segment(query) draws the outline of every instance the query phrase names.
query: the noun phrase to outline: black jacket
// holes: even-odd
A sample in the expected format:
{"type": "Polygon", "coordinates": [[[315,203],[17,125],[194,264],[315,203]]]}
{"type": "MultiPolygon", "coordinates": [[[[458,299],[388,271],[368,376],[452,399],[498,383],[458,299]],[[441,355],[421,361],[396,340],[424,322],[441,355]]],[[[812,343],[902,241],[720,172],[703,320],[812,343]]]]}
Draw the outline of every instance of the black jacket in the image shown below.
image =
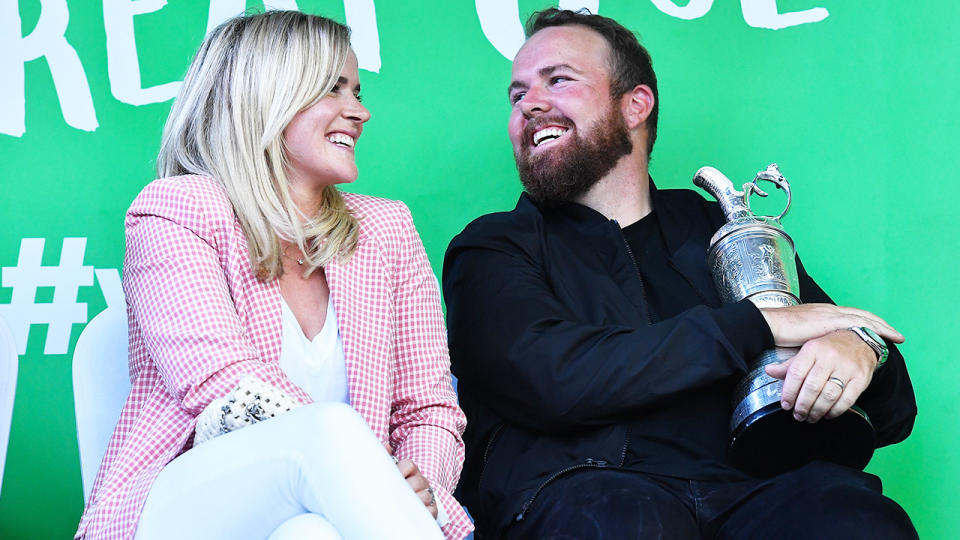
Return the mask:
{"type": "MultiPolygon", "coordinates": [[[[670,255],[669,264],[685,277],[702,298],[703,304],[668,320],[650,324],[643,286],[618,223],[589,208],[571,203],[555,209],[540,209],[524,194],[513,211],[486,215],[472,222],[449,246],[442,271],[453,373],[459,380],[458,394],[469,421],[466,433],[467,456],[457,496],[470,509],[480,534],[493,532],[524,512],[543,486],[571,469],[623,465],[631,435],[632,419],[679,393],[742,377],[746,371],[746,360],[774,344],[762,315],[748,300],[722,306],[705,263],[709,238],[725,222],[718,205],[689,190],[652,190],[652,200],[670,255]]],[[[900,441],[910,433],[917,408],[901,354],[892,346],[890,358],[858,403],[874,420],[880,446],[900,441]]],[[[831,302],[798,263],[802,302],[831,302]]]]}

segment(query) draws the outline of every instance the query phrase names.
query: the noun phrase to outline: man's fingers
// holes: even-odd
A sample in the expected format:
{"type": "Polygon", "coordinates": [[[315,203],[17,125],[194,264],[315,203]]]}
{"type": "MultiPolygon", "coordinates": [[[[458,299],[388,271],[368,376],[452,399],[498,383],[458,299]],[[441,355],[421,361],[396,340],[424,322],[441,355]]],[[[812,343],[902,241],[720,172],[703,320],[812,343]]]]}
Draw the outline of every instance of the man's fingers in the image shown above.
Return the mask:
{"type": "MultiPolygon", "coordinates": [[[[811,350],[812,365],[810,366],[802,380],[797,382],[800,388],[798,393],[794,402],[794,418],[799,421],[805,421],[820,395],[830,373],[824,363],[817,361],[816,352],[811,350]]],[[[792,377],[794,373],[789,373],[785,385],[792,377]]],[[[811,344],[803,348],[811,348],[815,345],[811,344]]]]}
{"type": "Polygon", "coordinates": [[[905,337],[885,320],[877,315],[867,311],[856,308],[845,307],[841,308],[844,312],[852,314],[860,318],[860,321],[853,323],[847,326],[864,326],[869,328],[885,338],[897,343],[903,343],[905,337]]]}
{"type": "Polygon", "coordinates": [[[892,327],[884,323],[884,324],[875,326],[867,325],[859,325],[862,326],[866,326],[875,331],[878,335],[895,343],[899,344],[904,342],[905,338],[902,334],[892,327]]]}
{"type": "Polygon", "coordinates": [[[847,382],[844,391],[841,396],[824,415],[824,418],[829,419],[837,418],[851,408],[865,388],[865,386],[862,379],[854,378],[847,382]]]}
{"type": "Polygon", "coordinates": [[[828,377],[815,401],[807,414],[806,419],[807,423],[815,423],[821,419],[839,400],[845,391],[845,384],[841,378],[832,375],[828,377]]]}
{"type": "Polygon", "coordinates": [[[790,360],[786,370],[781,398],[781,405],[783,409],[790,410],[794,407],[803,382],[813,363],[814,356],[803,348],[790,360]]]}
{"type": "Polygon", "coordinates": [[[765,366],[765,370],[766,374],[773,378],[783,380],[786,376],[792,358],[780,363],[769,364],[765,366]]]}
{"type": "Polygon", "coordinates": [[[843,413],[851,406],[870,382],[875,361],[874,352],[864,345],[854,333],[847,331],[839,331],[809,342],[804,345],[788,369],[781,402],[788,403],[793,396],[794,389],[800,387],[793,402],[794,418],[799,421],[816,422],[825,416],[833,418],[843,413]],[[807,366],[797,365],[801,362],[807,366]]]}

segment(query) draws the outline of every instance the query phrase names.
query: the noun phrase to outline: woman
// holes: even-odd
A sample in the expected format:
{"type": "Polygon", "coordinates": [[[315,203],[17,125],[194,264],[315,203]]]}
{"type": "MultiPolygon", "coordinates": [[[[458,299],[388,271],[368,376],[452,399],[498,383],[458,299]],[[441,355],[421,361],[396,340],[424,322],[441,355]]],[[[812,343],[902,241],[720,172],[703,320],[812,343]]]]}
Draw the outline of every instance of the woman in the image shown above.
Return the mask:
{"type": "Polygon", "coordinates": [[[438,288],[409,213],[403,203],[339,192],[334,186],[357,179],[354,146],[370,113],[360,103],[357,60],[349,45],[349,29],[325,18],[293,12],[270,12],[228,21],[208,35],[192,63],[166,125],[158,163],[159,177],[141,192],[127,213],[124,287],[128,304],[132,389],[107,450],[76,537],[91,538],[428,538],[436,535],[462,539],[473,527],[451,494],[462,468],[464,419],[452,390],[438,288]],[[292,409],[269,420],[202,441],[234,424],[257,420],[268,402],[292,409]],[[243,396],[248,385],[256,385],[254,405],[243,396]]]}

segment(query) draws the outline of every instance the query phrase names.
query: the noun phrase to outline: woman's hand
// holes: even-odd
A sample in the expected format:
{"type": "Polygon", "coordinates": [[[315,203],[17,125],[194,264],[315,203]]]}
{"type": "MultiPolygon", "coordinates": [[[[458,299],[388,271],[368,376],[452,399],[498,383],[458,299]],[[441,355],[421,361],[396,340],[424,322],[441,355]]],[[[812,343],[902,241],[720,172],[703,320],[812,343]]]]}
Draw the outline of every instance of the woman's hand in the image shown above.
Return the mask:
{"type": "Polygon", "coordinates": [[[434,493],[427,480],[420,472],[416,464],[409,460],[405,459],[399,461],[397,465],[401,473],[407,481],[410,486],[419,497],[435,520],[438,515],[438,509],[434,493]]]}
{"type": "Polygon", "coordinates": [[[384,443],[384,448],[397,464],[398,468],[408,483],[424,504],[433,517],[437,520],[438,514],[438,508],[433,490],[430,488],[429,483],[419,470],[415,463],[410,460],[398,460],[393,455],[393,451],[388,443],[384,443]]]}

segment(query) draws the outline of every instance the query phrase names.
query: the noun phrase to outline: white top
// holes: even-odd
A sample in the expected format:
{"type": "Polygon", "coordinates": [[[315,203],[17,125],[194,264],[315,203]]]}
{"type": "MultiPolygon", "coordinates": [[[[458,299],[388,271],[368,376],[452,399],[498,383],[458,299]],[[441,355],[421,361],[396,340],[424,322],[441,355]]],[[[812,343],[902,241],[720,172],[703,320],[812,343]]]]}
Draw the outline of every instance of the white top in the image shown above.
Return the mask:
{"type": "Polygon", "coordinates": [[[288,304],[281,297],[282,325],[281,351],[279,365],[290,380],[305,391],[316,402],[338,402],[349,403],[348,384],[343,345],[333,304],[332,298],[328,299],[326,320],[320,332],[311,340],[306,337],[288,304]]]}

